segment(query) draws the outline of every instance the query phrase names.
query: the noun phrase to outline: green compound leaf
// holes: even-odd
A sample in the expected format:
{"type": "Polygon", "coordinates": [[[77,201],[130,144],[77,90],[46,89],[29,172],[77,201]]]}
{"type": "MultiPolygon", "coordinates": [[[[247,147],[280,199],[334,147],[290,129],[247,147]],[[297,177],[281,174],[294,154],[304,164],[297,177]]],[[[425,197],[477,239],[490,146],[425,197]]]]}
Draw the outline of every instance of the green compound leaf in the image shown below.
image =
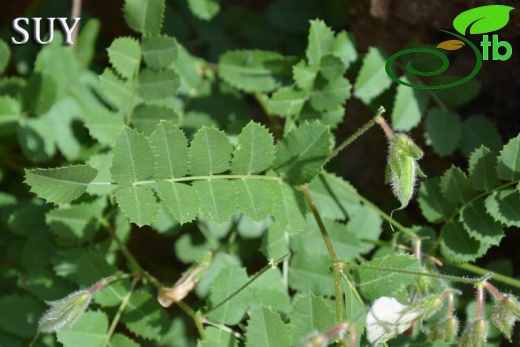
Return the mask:
{"type": "Polygon", "coordinates": [[[165,7],[164,0],[125,0],[125,2],[123,10],[125,19],[128,25],[134,30],[143,34],[158,34],[161,30],[165,7]]]}
{"type": "Polygon", "coordinates": [[[220,0],[188,0],[188,4],[191,11],[195,16],[201,19],[206,21],[210,20],[217,15],[220,10],[220,0]]]}
{"type": "Polygon", "coordinates": [[[250,122],[242,131],[238,137],[238,143],[234,152],[230,170],[235,174],[243,174],[248,175],[261,172],[270,168],[274,159],[274,152],[273,137],[265,127],[256,123],[250,122]]]}
{"type": "MultiPolygon", "coordinates": [[[[107,263],[106,258],[99,254],[90,252],[83,253],[79,259],[76,259],[77,265],[77,275],[79,279],[79,284],[84,287],[88,287],[102,279],[118,273],[118,269],[115,267],[107,263]]],[[[113,282],[107,285],[94,296],[95,302],[103,306],[111,307],[119,305],[130,289],[130,281],[126,279],[113,282]]]]}
{"type": "Polygon", "coordinates": [[[183,131],[176,125],[169,121],[161,121],[157,126],[155,130],[151,135],[151,141],[152,149],[155,155],[155,163],[154,178],[159,179],[164,179],[178,177],[182,177],[186,175],[188,171],[188,143],[183,131]]]}
{"type": "MultiPolygon", "coordinates": [[[[398,85],[392,115],[392,127],[396,130],[401,130],[408,131],[418,125],[422,116],[425,112],[429,99],[428,91],[415,89],[401,84],[398,85]]],[[[400,80],[409,82],[407,78],[405,77],[400,80]]]]}
{"type": "Polygon", "coordinates": [[[211,175],[221,173],[230,169],[230,162],[233,148],[225,133],[213,128],[202,127],[195,135],[190,147],[190,172],[192,176],[196,176],[211,175]]]}
{"type": "Polygon", "coordinates": [[[310,65],[319,65],[322,57],[331,53],[333,42],[334,44],[334,32],[321,20],[311,20],[308,41],[308,46],[306,52],[307,59],[310,65]]]}
{"type": "Polygon", "coordinates": [[[290,331],[291,345],[295,345],[300,342],[301,339],[312,333],[319,332],[326,332],[332,327],[336,325],[334,312],[332,302],[322,297],[318,297],[309,292],[305,294],[297,294],[293,302],[293,309],[290,315],[290,322],[289,327],[290,331]]]}
{"type": "Polygon", "coordinates": [[[493,219],[510,227],[520,227],[520,211],[518,207],[520,206],[520,191],[513,189],[506,189],[494,193],[486,198],[485,203],[486,209],[489,215],[493,216],[493,219]]]}
{"type": "Polygon", "coordinates": [[[150,69],[144,69],[139,73],[138,88],[138,92],[139,96],[146,100],[151,100],[167,98],[175,95],[180,85],[180,79],[176,72],[172,70],[165,70],[157,71],[150,69]]]}
{"type": "Polygon", "coordinates": [[[462,126],[461,124],[460,117],[457,113],[439,108],[433,108],[428,111],[428,114],[426,120],[426,135],[430,142],[435,152],[441,156],[451,155],[456,149],[460,139],[462,126]]]}
{"type": "Polygon", "coordinates": [[[177,57],[177,42],[173,37],[163,36],[146,36],[142,38],[141,47],[144,60],[149,67],[156,69],[168,68],[177,57]]]}
{"type": "Polygon", "coordinates": [[[10,58],[10,51],[9,47],[5,41],[4,40],[0,40],[0,75],[4,72],[6,68],[10,58]]]}
{"type": "Polygon", "coordinates": [[[128,337],[124,335],[117,333],[115,334],[114,334],[110,340],[110,347],[139,347],[139,344],[132,340],[128,337]]]}
{"type": "Polygon", "coordinates": [[[268,106],[272,113],[282,117],[288,117],[295,116],[299,115],[308,97],[308,93],[306,91],[302,91],[296,90],[290,86],[286,88],[281,88],[272,94],[271,98],[269,98],[267,102],[268,106]]]}
{"type": "Polygon", "coordinates": [[[279,79],[275,72],[275,68],[284,61],[284,57],[278,53],[265,51],[246,50],[228,51],[221,56],[218,63],[220,77],[231,85],[247,92],[270,92],[275,90],[280,84],[279,79]]]}
{"type": "Polygon", "coordinates": [[[516,180],[520,178],[520,133],[518,136],[508,142],[503,148],[498,158],[498,162],[497,171],[498,175],[501,179],[511,181],[516,180]]]}
{"type": "Polygon", "coordinates": [[[471,116],[464,120],[462,130],[461,140],[459,146],[462,152],[467,156],[468,156],[477,148],[483,145],[493,151],[498,151],[502,146],[502,142],[501,137],[497,129],[496,125],[487,118],[481,115],[474,116],[471,116]]]}
{"type": "Polygon", "coordinates": [[[193,188],[195,189],[198,199],[201,213],[203,217],[220,225],[221,224],[228,221],[233,214],[235,214],[236,202],[236,198],[235,191],[232,187],[230,181],[216,180],[206,180],[204,181],[197,181],[193,183],[193,188]]]}
{"type": "Polygon", "coordinates": [[[152,176],[154,167],[154,158],[152,150],[145,136],[130,128],[124,127],[118,137],[113,149],[113,163],[111,169],[112,179],[118,184],[129,184],[150,178],[152,176]]]}
{"type": "Polygon", "coordinates": [[[323,79],[318,79],[315,84],[314,88],[310,93],[310,97],[309,101],[311,106],[318,111],[327,111],[333,109],[342,104],[350,97],[351,84],[346,78],[340,77],[331,81],[327,81],[323,79]]]}
{"type": "Polygon", "coordinates": [[[304,90],[310,90],[313,85],[319,70],[319,67],[315,65],[310,66],[306,64],[304,60],[303,60],[298,63],[292,67],[293,78],[295,82],[298,87],[304,90]]]}
{"type": "Polygon", "coordinates": [[[233,181],[236,193],[237,206],[239,202],[240,211],[255,221],[260,222],[264,220],[272,212],[273,196],[278,184],[277,182],[269,181],[253,180],[242,179],[233,181]]]}
{"type": "Polygon", "coordinates": [[[57,204],[71,202],[81,196],[86,190],[89,183],[93,180],[96,175],[97,171],[93,168],[87,165],[72,166],[50,169],[37,169],[27,170],[25,174],[25,183],[30,186],[33,193],[49,202],[57,204]]]}
{"type": "Polygon", "coordinates": [[[498,30],[504,27],[509,22],[509,12],[515,8],[513,7],[502,5],[490,5],[486,6],[482,6],[465,11],[458,15],[453,21],[453,25],[456,30],[464,36],[468,27],[470,27],[470,34],[484,34],[498,30]]]}
{"type": "Polygon", "coordinates": [[[251,312],[247,327],[245,336],[247,340],[247,347],[285,347],[290,345],[289,340],[288,328],[281,319],[280,315],[269,308],[263,307],[259,307],[251,312]]]}
{"type": "Polygon", "coordinates": [[[4,331],[19,336],[27,338],[32,338],[36,333],[38,325],[38,319],[44,311],[44,307],[42,303],[33,298],[32,296],[26,295],[21,296],[17,295],[8,295],[0,298],[0,309],[2,313],[0,316],[0,328],[4,331]]]}
{"type": "Polygon", "coordinates": [[[145,339],[152,340],[159,340],[166,332],[169,325],[169,319],[165,310],[161,307],[153,296],[144,290],[138,290],[133,293],[123,314],[121,319],[128,329],[133,333],[145,339]]]}
{"type": "Polygon", "coordinates": [[[370,47],[367,54],[363,59],[363,64],[360,70],[354,86],[354,96],[362,100],[365,104],[369,104],[373,99],[385,90],[391,85],[392,81],[388,76],[385,69],[385,64],[386,58],[381,50],[377,48],[370,47]]]}
{"type": "Polygon", "coordinates": [[[102,346],[103,342],[105,341],[108,329],[109,323],[107,315],[100,311],[87,311],[77,319],[77,321],[69,326],[57,332],[57,340],[65,347],[83,347],[102,346]]]}
{"type": "Polygon", "coordinates": [[[483,243],[494,245],[498,245],[503,237],[505,236],[501,223],[494,221],[486,212],[483,199],[475,201],[463,209],[460,215],[460,221],[462,222],[465,229],[471,237],[483,243]]]}
{"type": "Polygon", "coordinates": [[[141,49],[137,40],[129,37],[116,38],[107,50],[108,52],[109,60],[115,70],[123,77],[128,79],[132,78],[138,69],[141,61],[141,49]]]}
{"type": "Polygon", "coordinates": [[[320,171],[331,149],[333,140],[329,128],[316,121],[312,123],[305,123],[297,128],[293,129],[287,136],[277,143],[275,167],[278,172],[288,183],[296,185],[306,183],[312,180],[320,171]]]}
{"type": "Polygon", "coordinates": [[[354,274],[357,284],[358,289],[365,299],[370,300],[374,300],[382,296],[393,296],[407,286],[413,283],[417,275],[414,275],[392,271],[394,269],[409,271],[420,272],[421,268],[420,264],[417,258],[407,255],[399,255],[396,254],[374,259],[366,263],[362,263],[359,267],[355,269],[354,274]],[[380,268],[378,271],[374,268],[380,268]]]}
{"type": "Polygon", "coordinates": [[[112,146],[115,142],[118,134],[120,133],[124,126],[124,122],[123,118],[120,114],[112,112],[105,108],[99,108],[91,114],[90,118],[85,125],[89,131],[90,135],[102,144],[112,146]]]}
{"type": "Polygon", "coordinates": [[[475,239],[472,238],[459,221],[451,221],[445,224],[441,230],[441,252],[449,261],[458,262],[466,262],[473,261],[482,255],[481,252],[481,243],[475,239]]]}
{"type": "Polygon", "coordinates": [[[198,199],[192,186],[186,184],[170,182],[171,181],[159,181],[157,184],[157,191],[160,198],[167,206],[170,213],[172,213],[176,220],[181,224],[193,221],[196,217],[198,210],[198,199]]]}
{"type": "Polygon", "coordinates": [[[472,153],[469,159],[469,176],[474,189],[482,191],[488,191],[499,185],[500,181],[497,175],[496,169],[497,161],[496,155],[483,145],[472,153]]]}
{"type": "Polygon", "coordinates": [[[457,167],[453,166],[447,170],[441,178],[440,184],[443,195],[445,196],[447,200],[455,204],[469,201],[475,194],[475,192],[469,180],[464,172],[457,167]]]}
{"type": "Polygon", "coordinates": [[[141,104],[135,108],[133,112],[132,123],[137,130],[143,133],[148,136],[152,134],[156,129],[157,125],[162,121],[169,121],[175,123],[179,123],[179,117],[177,113],[172,109],[168,107],[153,105],[141,104]]]}
{"type": "MultiPolygon", "coordinates": [[[[229,265],[221,269],[212,285],[210,290],[209,301],[212,307],[218,304],[241,287],[247,282],[248,278],[245,268],[229,265]]],[[[239,323],[242,319],[248,307],[249,291],[249,287],[245,289],[221,306],[207,315],[213,321],[228,325],[234,325],[239,323]]]]}

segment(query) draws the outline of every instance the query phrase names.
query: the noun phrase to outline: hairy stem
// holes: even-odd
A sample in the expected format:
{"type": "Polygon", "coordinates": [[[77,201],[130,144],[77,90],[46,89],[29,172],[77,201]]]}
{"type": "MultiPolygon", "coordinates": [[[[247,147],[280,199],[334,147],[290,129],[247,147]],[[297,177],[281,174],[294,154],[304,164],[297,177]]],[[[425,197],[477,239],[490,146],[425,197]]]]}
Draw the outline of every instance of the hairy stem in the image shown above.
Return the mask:
{"type": "Polygon", "coordinates": [[[314,200],[308,189],[307,185],[302,185],[302,191],[305,197],[313,215],[317,223],[328,252],[332,262],[332,267],[334,278],[335,295],[336,309],[336,315],[337,323],[341,323],[343,320],[343,307],[342,303],[341,278],[340,263],[338,259],[337,255],[334,249],[332,241],[325,227],[314,200]]]}
{"type": "Polygon", "coordinates": [[[332,151],[326,159],[323,165],[324,166],[333,158],[346,147],[353,142],[360,136],[368,130],[374,125],[384,120],[381,115],[385,112],[385,108],[382,106],[380,106],[376,113],[375,117],[364,125],[332,151]]]}
{"type": "Polygon", "coordinates": [[[477,320],[481,318],[482,318],[483,309],[484,303],[484,288],[483,283],[479,283],[477,286],[477,303],[476,314],[475,319],[477,320]]]}
{"type": "Polygon", "coordinates": [[[270,261],[268,265],[265,266],[243,285],[219,303],[204,313],[204,316],[214,311],[223,305],[237,295],[263,274],[267,271],[275,267],[291,254],[289,253],[276,260],[270,261]]]}
{"type": "Polygon", "coordinates": [[[512,286],[516,288],[520,288],[520,280],[515,279],[504,275],[492,272],[486,269],[481,268],[475,265],[467,263],[462,263],[458,264],[450,263],[450,265],[454,266],[461,269],[481,275],[490,275],[493,280],[499,282],[512,286]]]}
{"type": "Polygon", "coordinates": [[[112,321],[108,331],[104,342],[103,347],[108,347],[110,343],[111,338],[114,333],[117,326],[125,309],[128,304],[131,297],[134,291],[135,287],[139,280],[136,276],[132,282],[132,285],[129,291],[122,300],[120,304],[117,312],[112,321]]]}

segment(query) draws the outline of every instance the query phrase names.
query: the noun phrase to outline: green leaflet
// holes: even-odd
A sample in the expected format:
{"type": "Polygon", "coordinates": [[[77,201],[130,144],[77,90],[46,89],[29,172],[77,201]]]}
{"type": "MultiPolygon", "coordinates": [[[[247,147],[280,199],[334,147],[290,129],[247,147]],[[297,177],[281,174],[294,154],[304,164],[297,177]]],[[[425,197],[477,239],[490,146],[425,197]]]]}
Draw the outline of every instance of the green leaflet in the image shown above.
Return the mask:
{"type": "Polygon", "coordinates": [[[447,170],[441,178],[440,184],[443,195],[451,202],[455,204],[466,202],[474,196],[475,192],[471,185],[469,180],[464,172],[458,168],[453,166],[447,170]]]}
{"type": "Polygon", "coordinates": [[[122,321],[131,332],[147,340],[159,340],[166,331],[169,320],[165,310],[160,306],[155,298],[145,290],[137,290],[132,295],[124,312],[121,317],[122,321]]]}
{"type": "Polygon", "coordinates": [[[292,184],[303,184],[308,182],[318,174],[322,167],[332,147],[332,137],[329,129],[317,122],[305,123],[299,127],[294,129],[281,141],[276,145],[276,157],[275,166],[278,173],[288,182],[292,184]]]}
{"type": "Polygon", "coordinates": [[[502,145],[501,135],[499,133],[495,124],[487,118],[481,115],[474,115],[465,119],[462,125],[462,134],[459,147],[464,154],[468,156],[477,148],[483,145],[493,151],[498,151],[502,145]]]}
{"type": "Polygon", "coordinates": [[[233,147],[224,132],[211,128],[202,127],[194,137],[190,147],[190,172],[192,176],[207,175],[211,175],[221,173],[230,169],[230,161],[233,147]]]}
{"type": "Polygon", "coordinates": [[[151,105],[141,104],[134,109],[133,114],[132,121],[132,125],[139,131],[143,133],[148,136],[152,134],[158,125],[162,121],[170,121],[177,124],[179,123],[179,115],[172,109],[168,107],[155,105],[151,105]]]}
{"type": "Polygon", "coordinates": [[[220,0],[188,0],[188,4],[191,11],[194,15],[203,20],[210,20],[216,15],[217,15],[220,10],[220,0]]]}
{"type": "Polygon", "coordinates": [[[251,319],[249,319],[246,331],[246,337],[248,341],[248,347],[284,347],[290,345],[288,329],[282,320],[279,314],[269,308],[263,307],[259,307],[251,312],[251,319]]]}
{"type": "Polygon", "coordinates": [[[460,139],[462,126],[461,124],[460,117],[457,113],[439,108],[431,108],[428,113],[426,120],[426,135],[430,141],[435,152],[441,156],[451,155],[456,149],[460,139]]]}
{"type": "Polygon", "coordinates": [[[156,158],[155,163],[154,178],[167,178],[182,177],[186,175],[188,171],[188,142],[182,130],[176,125],[166,121],[161,121],[156,127],[151,136],[151,146],[156,158]]]}
{"type": "Polygon", "coordinates": [[[102,345],[106,337],[109,325],[108,318],[106,314],[100,311],[88,311],[78,318],[78,320],[72,325],[64,329],[61,329],[57,334],[57,340],[62,343],[66,347],[89,347],[102,345]]]}
{"type": "Polygon", "coordinates": [[[244,127],[238,138],[238,143],[234,152],[231,167],[231,171],[236,174],[250,174],[259,173],[270,168],[274,159],[274,152],[273,137],[266,128],[256,123],[251,122],[245,127],[244,127]]]}
{"type": "MultiPolygon", "coordinates": [[[[418,125],[422,116],[425,112],[429,99],[429,95],[427,91],[415,89],[409,87],[401,84],[398,85],[392,113],[392,125],[393,129],[398,130],[408,131],[418,125]]],[[[408,79],[405,77],[400,80],[408,82],[408,79]]]]}
{"type": "Polygon", "coordinates": [[[483,145],[472,153],[469,159],[469,176],[473,187],[477,190],[489,190],[501,184],[496,171],[497,161],[496,155],[483,145]]]}
{"type": "Polygon", "coordinates": [[[418,200],[423,216],[430,222],[435,223],[449,218],[455,209],[455,204],[454,204],[447,200],[441,191],[440,181],[437,177],[433,179],[428,179],[422,182],[418,193],[418,200]]]}
{"type": "Polygon", "coordinates": [[[334,41],[334,34],[332,30],[321,20],[313,20],[310,25],[308,41],[308,46],[306,52],[307,59],[310,65],[318,65],[323,57],[331,52],[334,41]]]}
{"type": "Polygon", "coordinates": [[[134,30],[144,34],[157,34],[161,30],[165,7],[164,0],[125,0],[125,2],[123,10],[125,19],[128,25],[134,30]]]}
{"type": "Polygon", "coordinates": [[[0,308],[3,312],[0,318],[0,327],[4,331],[8,332],[17,336],[21,336],[25,338],[32,338],[36,332],[37,326],[37,317],[39,317],[44,310],[44,305],[33,297],[27,294],[23,295],[16,295],[8,295],[0,297],[0,308]]]}
{"type": "Polygon", "coordinates": [[[516,180],[520,178],[520,135],[519,135],[509,141],[503,148],[498,158],[498,163],[497,170],[498,176],[502,179],[511,181],[516,180]]]}
{"type": "Polygon", "coordinates": [[[371,47],[363,60],[363,64],[360,70],[354,85],[354,95],[365,103],[370,103],[373,98],[381,93],[389,87],[392,82],[386,73],[385,68],[385,61],[386,59],[383,52],[377,48],[371,47]]]}
{"type": "Polygon", "coordinates": [[[180,80],[178,75],[172,70],[167,70],[157,71],[150,69],[144,69],[139,73],[138,88],[138,95],[146,100],[163,99],[175,95],[180,85],[180,80]]]}
{"type": "Polygon", "coordinates": [[[31,191],[49,202],[57,204],[70,202],[80,197],[85,191],[89,183],[93,180],[96,175],[96,170],[87,165],[72,166],[52,169],[35,169],[26,171],[25,182],[31,187],[31,191]]]}
{"type": "Polygon", "coordinates": [[[86,126],[88,128],[90,135],[103,144],[108,145],[112,145],[115,143],[117,136],[123,128],[124,124],[123,118],[120,114],[112,112],[104,108],[101,108],[92,113],[89,120],[87,121],[86,126]]]}
{"type": "Polygon", "coordinates": [[[484,244],[470,236],[461,223],[457,221],[451,221],[444,225],[441,231],[442,242],[441,243],[441,252],[448,260],[459,263],[473,261],[485,253],[488,247],[483,248],[484,244]]]}
{"type": "Polygon", "coordinates": [[[173,61],[177,58],[177,42],[173,37],[163,36],[146,36],[142,38],[141,47],[145,63],[151,68],[160,69],[169,67],[173,61]]]}
{"type": "Polygon", "coordinates": [[[141,60],[141,49],[137,40],[129,37],[116,38],[107,50],[108,52],[109,60],[114,69],[124,78],[131,79],[138,70],[141,60]]]}

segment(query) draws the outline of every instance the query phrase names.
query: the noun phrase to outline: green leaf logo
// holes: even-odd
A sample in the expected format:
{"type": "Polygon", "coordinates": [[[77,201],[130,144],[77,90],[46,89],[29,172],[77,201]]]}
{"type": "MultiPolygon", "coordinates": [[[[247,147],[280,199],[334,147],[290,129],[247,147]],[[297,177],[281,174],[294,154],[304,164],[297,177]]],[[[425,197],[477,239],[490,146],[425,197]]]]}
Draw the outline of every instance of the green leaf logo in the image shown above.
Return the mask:
{"type": "Polygon", "coordinates": [[[498,30],[504,27],[509,22],[509,12],[515,8],[513,7],[502,5],[489,5],[475,8],[465,11],[460,14],[454,19],[453,24],[454,28],[463,35],[465,35],[467,28],[471,26],[469,34],[484,34],[498,30]]]}

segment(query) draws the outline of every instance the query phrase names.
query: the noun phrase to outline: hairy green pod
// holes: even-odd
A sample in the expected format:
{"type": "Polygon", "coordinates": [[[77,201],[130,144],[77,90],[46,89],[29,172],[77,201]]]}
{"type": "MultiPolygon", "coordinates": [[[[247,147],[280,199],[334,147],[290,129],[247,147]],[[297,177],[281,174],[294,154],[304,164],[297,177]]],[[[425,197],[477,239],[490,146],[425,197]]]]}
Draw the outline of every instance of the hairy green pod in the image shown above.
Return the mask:
{"type": "Polygon", "coordinates": [[[386,176],[386,182],[391,184],[392,190],[394,194],[401,204],[400,209],[405,208],[413,196],[418,175],[425,177],[418,164],[417,161],[422,158],[423,154],[422,150],[411,140],[409,136],[403,133],[397,133],[390,143],[387,169],[386,176]]]}

